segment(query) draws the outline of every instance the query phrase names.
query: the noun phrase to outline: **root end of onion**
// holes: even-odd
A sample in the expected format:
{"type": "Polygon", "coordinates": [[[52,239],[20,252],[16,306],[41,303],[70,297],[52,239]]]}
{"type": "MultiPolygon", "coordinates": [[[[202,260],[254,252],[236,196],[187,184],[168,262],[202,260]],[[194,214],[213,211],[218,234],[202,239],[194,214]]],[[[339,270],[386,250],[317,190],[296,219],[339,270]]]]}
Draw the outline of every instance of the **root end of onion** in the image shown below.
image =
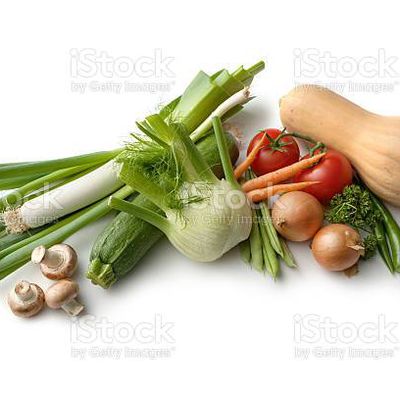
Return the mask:
{"type": "Polygon", "coordinates": [[[276,221],[276,225],[280,227],[284,226],[286,222],[286,219],[284,218],[278,218],[276,221]]]}
{"type": "Polygon", "coordinates": [[[349,278],[350,278],[358,274],[359,270],[358,267],[358,263],[356,263],[356,264],[345,270],[342,272],[349,278]]]}

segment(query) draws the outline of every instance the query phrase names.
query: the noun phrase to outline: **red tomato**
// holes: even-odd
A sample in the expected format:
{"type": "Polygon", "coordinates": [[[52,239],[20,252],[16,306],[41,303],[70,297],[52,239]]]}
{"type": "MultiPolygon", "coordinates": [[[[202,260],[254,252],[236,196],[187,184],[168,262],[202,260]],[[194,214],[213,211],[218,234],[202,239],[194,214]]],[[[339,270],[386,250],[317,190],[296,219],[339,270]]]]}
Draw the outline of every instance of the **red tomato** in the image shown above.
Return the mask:
{"type": "MultiPolygon", "coordinates": [[[[353,170],[350,163],[344,155],[334,150],[328,150],[326,155],[321,159],[319,163],[314,166],[300,172],[294,177],[294,182],[309,181],[321,181],[318,183],[303,190],[315,196],[322,204],[328,204],[334,195],[342,192],[344,188],[352,183],[353,170]]],[[[308,155],[303,158],[309,158],[309,155],[308,155]]]]}
{"type": "MultiPolygon", "coordinates": [[[[293,137],[289,136],[285,136],[278,141],[271,142],[267,136],[264,139],[265,146],[258,152],[254,161],[251,166],[255,174],[258,176],[268,173],[297,162],[300,154],[298,145],[293,137]]],[[[272,139],[276,139],[282,132],[278,129],[267,129],[260,132],[253,138],[248,147],[247,154],[249,154],[253,148],[262,138],[266,132],[272,139]]]]}

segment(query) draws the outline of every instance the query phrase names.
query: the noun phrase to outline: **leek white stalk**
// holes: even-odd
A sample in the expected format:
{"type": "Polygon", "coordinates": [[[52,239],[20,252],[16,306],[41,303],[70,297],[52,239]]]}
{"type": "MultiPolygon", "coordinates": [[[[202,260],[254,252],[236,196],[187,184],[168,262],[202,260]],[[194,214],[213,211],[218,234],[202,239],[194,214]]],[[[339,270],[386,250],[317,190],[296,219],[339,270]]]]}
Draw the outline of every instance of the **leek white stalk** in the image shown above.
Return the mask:
{"type": "Polygon", "coordinates": [[[3,213],[3,220],[9,233],[20,233],[49,223],[83,208],[103,198],[119,189],[124,184],[118,179],[116,163],[112,160],[102,166],[75,180],[47,192],[26,202],[20,207],[15,209],[11,209],[3,213]]]}

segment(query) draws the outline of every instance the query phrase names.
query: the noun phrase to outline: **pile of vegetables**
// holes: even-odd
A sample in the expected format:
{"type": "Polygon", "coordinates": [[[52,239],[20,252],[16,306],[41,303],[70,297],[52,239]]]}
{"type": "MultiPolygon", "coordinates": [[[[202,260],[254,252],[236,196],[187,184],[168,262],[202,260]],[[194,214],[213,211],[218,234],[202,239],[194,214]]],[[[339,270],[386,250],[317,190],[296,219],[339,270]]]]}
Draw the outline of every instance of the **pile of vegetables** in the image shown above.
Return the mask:
{"type": "MultiPolygon", "coordinates": [[[[328,222],[346,224],[358,233],[359,239],[351,232],[352,239],[350,245],[354,245],[359,257],[369,258],[373,255],[376,246],[390,272],[399,272],[400,256],[400,227],[380,198],[396,206],[400,206],[400,160],[399,156],[400,142],[400,117],[390,117],[374,114],[356,105],[339,95],[325,88],[314,85],[303,85],[296,88],[280,99],[280,117],[287,131],[304,138],[318,145],[322,142],[327,146],[333,146],[335,158],[329,168],[333,171],[331,179],[327,179],[326,191],[319,193],[319,184],[306,190],[318,197],[326,204],[330,201],[326,215],[328,222]],[[350,162],[355,171],[355,179],[350,179],[350,162]],[[328,182],[334,190],[327,195],[329,187],[328,182]],[[345,157],[349,162],[344,162],[345,157]]],[[[322,179],[312,169],[305,172],[299,179],[322,179]],[[304,174],[315,175],[307,177],[304,174]]],[[[325,158],[328,162],[329,149],[325,158]]],[[[323,162],[319,168],[323,169],[323,162]]]]}
{"type": "MultiPolygon", "coordinates": [[[[380,198],[400,206],[399,170],[400,122],[399,117],[381,117],[366,111],[331,92],[315,86],[297,88],[280,100],[280,111],[284,129],[266,129],[257,133],[250,142],[244,161],[235,166],[239,153],[236,141],[223,121],[238,113],[251,99],[250,86],[255,75],[264,69],[264,62],[260,62],[246,70],[242,66],[233,72],[221,70],[212,75],[199,72],[181,96],[137,123],[137,131],[122,149],[56,160],[0,165],[0,189],[8,190],[1,198],[2,224],[0,234],[0,280],[13,273],[31,258],[36,264],[58,260],[54,251],[66,238],[114,209],[119,212],[98,237],[92,247],[87,275],[92,282],[106,289],[125,277],[164,235],[177,250],[193,261],[212,262],[240,244],[242,259],[256,270],[277,278],[281,272],[281,259],[290,269],[297,266],[286,241],[309,242],[314,259],[328,271],[353,271],[359,260],[371,258],[378,251],[390,271],[400,273],[400,227],[380,198]]],[[[11,300],[21,302],[28,292],[37,296],[36,314],[43,305],[43,295],[34,283],[23,282],[15,287],[11,300]]],[[[71,288],[71,296],[76,296],[78,290],[66,282],[71,288]]],[[[59,301],[49,306],[58,307],[59,301]]]]}
{"type": "MultiPolygon", "coordinates": [[[[311,249],[316,261],[323,267],[332,271],[344,271],[349,275],[355,274],[358,260],[372,258],[377,249],[391,272],[398,271],[399,259],[400,228],[386,207],[368,188],[353,170],[350,162],[344,155],[307,135],[307,131],[289,133],[286,128],[282,131],[275,129],[267,129],[256,134],[249,144],[246,161],[252,160],[246,167],[251,166],[251,172],[247,173],[248,180],[241,185],[249,199],[259,204],[261,209],[253,212],[255,217],[264,213],[266,222],[255,224],[248,242],[242,245],[243,258],[257,269],[266,270],[275,278],[279,270],[277,255],[283,256],[282,250],[277,246],[268,221],[272,220],[274,235],[278,234],[287,240],[299,242],[312,240],[311,249]],[[300,140],[309,149],[302,158],[296,140],[300,140]],[[273,199],[271,216],[265,201],[273,199]],[[255,251],[262,248],[261,256],[255,251]]],[[[237,167],[239,171],[246,162],[237,167]]]]}
{"type": "MultiPolygon", "coordinates": [[[[0,189],[15,189],[2,197],[3,225],[0,241],[0,279],[6,277],[28,261],[33,250],[40,245],[49,247],[62,241],[88,224],[111,212],[107,200],[111,194],[114,201],[129,198],[132,204],[157,212],[155,204],[136,192],[134,188],[125,184],[119,177],[120,163],[116,161],[116,157],[133,149],[131,143],[127,149],[119,149],[112,152],[98,153],[59,160],[0,165],[0,189]]],[[[251,98],[249,88],[255,75],[264,69],[264,62],[260,62],[247,69],[240,67],[231,73],[226,70],[221,70],[210,76],[203,72],[199,72],[182,95],[163,107],[158,114],[137,123],[137,127],[156,145],[165,146],[164,127],[178,133],[180,142],[199,145],[202,167],[211,167],[217,174],[221,174],[221,164],[217,148],[217,141],[212,128],[212,116],[225,120],[240,111],[251,98]]],[[[93,259],[87,277],[106,288],[129,272],[140,259],[161,236],[158,230],[136,217],[124,218],[117,216],[108,232],[113,231],[115,235],[108,235],[106,241],[111,244],[107,251],[107,245],[95,246],[92,255],[93,259]],[[125,219],[123,227],[118,225],[125,219]]],[[[236,146],[232,138],[226,137],[224,143],[224,155],[230,154],[232,162],[237,157],[236,146]]],[[[143,163],[152,164],[158,156],[150,151],[146,152],[147,161],[142,157],[143,163]]],[[[175,164],[167,157],[155,161],[160,164],[171,161],[171,171],[175,164]]],[[[136,140],[141,143],[142,137],[134,135],[136,140]]],[[[145,180],[143,188],[148,186],[145,180]]],[[[176,177],[182,175],[180,170],[176,177]]]]}

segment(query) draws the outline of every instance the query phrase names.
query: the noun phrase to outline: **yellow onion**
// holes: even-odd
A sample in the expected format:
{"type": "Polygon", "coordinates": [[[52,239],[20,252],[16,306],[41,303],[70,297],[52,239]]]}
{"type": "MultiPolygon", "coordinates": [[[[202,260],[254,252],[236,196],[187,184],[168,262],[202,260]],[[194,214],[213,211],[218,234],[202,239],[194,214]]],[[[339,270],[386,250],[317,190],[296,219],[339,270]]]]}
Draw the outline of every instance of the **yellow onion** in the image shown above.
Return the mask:
{"type": "Polygon", "coordinates": [[[332,224],[324,227],[318,231],[313,240],[311,248],[315,259],[321,266],[331,271],[342,271],[356,264],[360,256],[363,255],[364,248],[362,246],[362,240],[358,232],[346,225],[342,224],[332,224]]]}
{"type": "Polygon", "coordinates": [[[299,242],[311,239],[320,228],[322,224],[324,215],[322,206],[315,197],[305,192],[297,191],[293,191],[282,195],[275,203],[272,209],[272,221],[277,231],[286,239],[299,242]]]}

